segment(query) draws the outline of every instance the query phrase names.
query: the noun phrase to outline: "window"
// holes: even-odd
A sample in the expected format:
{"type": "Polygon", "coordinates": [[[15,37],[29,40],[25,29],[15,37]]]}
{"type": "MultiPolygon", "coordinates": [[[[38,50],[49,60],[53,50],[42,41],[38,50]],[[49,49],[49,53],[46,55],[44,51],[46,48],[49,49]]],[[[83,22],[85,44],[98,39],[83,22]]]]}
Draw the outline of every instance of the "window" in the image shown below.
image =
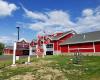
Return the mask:
{"type": "Polygon", "coordinates": [[[53,44],[48,44],[47,43],[46,48],[53,48],[53,44]]]}

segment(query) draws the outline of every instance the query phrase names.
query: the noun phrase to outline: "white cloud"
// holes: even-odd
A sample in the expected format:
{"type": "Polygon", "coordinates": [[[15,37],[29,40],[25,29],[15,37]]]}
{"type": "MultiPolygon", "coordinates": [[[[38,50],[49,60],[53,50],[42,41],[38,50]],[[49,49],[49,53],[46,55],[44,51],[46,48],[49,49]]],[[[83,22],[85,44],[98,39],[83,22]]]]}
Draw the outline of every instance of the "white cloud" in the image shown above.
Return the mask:
{"type": "Polygon", "coordinates": [[[42,32],[39,30],[44,30],[48,32],[46,33],[52,33],[56,32],[67,31],[72,29],[78,32],[78,33],[91,31],[100,30],[100,7],[95,8],[97,9],[90,9],[92,8],[84,9],[82,12],[82,16],[78,17],[77,21],[75,22],[72,21],[70,17],[71,16],[67,11],[59,10],[54,10],[45,12],[41,12],[35,13],[37,12],[26,10],[28,9],[23,8],[25,12],[25,15],[28,15],[26,16],[33,20],[37,20],[37,22],[33,23],[28,23],[27,28],[29,28],[33,30],[40,31],[39,33],[41,34],[42,32]]]}
{"type": "Polygon", "coordinates": [[[37,30],[43,30],[45,26],[45,24],[41,22],[37,22],[39,23],[33,23],[35,24],[32,23],[28,24],[29,28],[35,30],[39,31],[37,30]]]}
{"type": "MultiPolygon", "coordinates": [[[[0,36],[0,42],[5,44],[8,45],[13,45],[14,42],[18,40],[17,39],[16,35],[14,36],[0,36]]],[[[30,42],[30,40],[26,40],[25,38],[20,38],[20,40],[18,41],[24,40],[28,42],[30,42]]]]}
{"type": "Polygon", "coordinates": [[[87,9],[83,10],[83,11],[82,15],[83,14],[86,16],[81,15],[83,16],[79,18],[76,24],[77,24],[76,29],[76,31],[81,32],[86,32],[91,31],[100,30],[100,13],[99,15],[100,11],[100,10],[97,10],[99,8],[94,9],[96,10],[91,9],[87,9]],[[85,14],[84,12],[85,11],[85,14]]]}
{"type": "Polygon", "coordinates": [[[55,10],[42,13],[43,12],[39,13],[41,12],[38,13],[34,12],[28,10],[22,6],[25,12],[25,15],[31,19],[34,20],[41,20],[34,23],[30,23],[26,26],[29,26],[27,27],[33,30],[37,30],[37,31],[50,29],[47,31],[51,32],[55,32],[56,29],[56,33],[58,31],[62,31],[63,30],[64,32],[65,29],[62,28],[66,28],[66,30],[69,28],[70,28],[75,25],[70,19],[70,14],[69,16],[68,12],[61,10],[55,10]],[[59,26],[59,28],[56,27],[59,26]],[[60,27],[61,29],[62,30],[59,29],[60,27]]]}
{"type": "Polygon", "coordinates": [[[27,17],[34,19],[43,20],[43,21],[47,19],[47,15],[46,17],[45,14],[37,12],[33,12],[26,9],[27,8],[22,7],[26,14],[24,15],[27,17]]]}
{"type": "Polygon", "coordinates": [[[15,37],[7,36],[0,36],[0,42],[5,43],[12,43],[17,40],[16,39],[15,37]]]}
{"type": "Polygon", "coordinates": [[[7,1],[1,0],[0,1],[0,16],[10,16],[14,10],[15,11],[17,8],[17,6],[16,5],[12,3],[8,3],[7,1]]]}
{"type": "Polygon", "coordinates": [[[59,25],[64,26],[68,27],[66,26],[71,26],[75,24],[72,22],[71,23],[70,16],[67,12],[60,10],[55,10],[53,11],[47,13],[47,14],[49,18],[47,21],[47,23],[59,25]]]}
{"type": "Polygon", "coordinates": [[[83,9],[82,15],[85,16],[92,16],[93,14],[93,10],[91,9],[85,9],[84,11],[83,9]]]}

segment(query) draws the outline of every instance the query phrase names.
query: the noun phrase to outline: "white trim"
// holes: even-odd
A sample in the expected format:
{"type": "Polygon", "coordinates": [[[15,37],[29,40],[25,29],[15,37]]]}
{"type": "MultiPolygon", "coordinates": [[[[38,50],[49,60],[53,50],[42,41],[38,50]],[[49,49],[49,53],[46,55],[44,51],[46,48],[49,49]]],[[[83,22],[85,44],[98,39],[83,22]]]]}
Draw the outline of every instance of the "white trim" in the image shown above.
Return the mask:
{"type": "Polygon", "coordinates": [[[81,49],[95,49],[92,47],[88,48],[69,48],[69,50],[81,49]]]}
{"type": "Polygon", "coordinates": [[[61,45],[60,47],[60,54],[61,52],[61,45]]]}
{"type": "MultiPolygon", "coordinates": [[[[71,31],[65,34],[66,35],[61,36],[57,39],[55,39],[54,40],[58,40],[67,35],[71,33],[73,34],[75,32],[71,31]]],[[[53,40],[51,37],[50,39],[53,40]]],[[[64,33],[63,31],[62,35],[64,33]]]]}
{"type": "Polygon", "coordinates": [[[53,44],[53,56],[54,54],[54,43],[50,43],[53,44]]]}
{"type": "MultiPolygon", "coordinates": [[[[54,43],[48,43],[53,45],[52,49],[53,53],[54,56],[54,43]]],[[[46,45],[48,45],[47,43],[46,45]]],[[[45,48],[47,49],[47,47],[45,48]]],[[[47,51],[48,50],[46,50],[46,51],[47,51]]]]}
{"type": "Polygon", "coordinates": [[[58,53],[58,40],[57,42],[57,55],[58,53]]]}
{"type": "Polygon", "coordinates": [[[46,47],[47,44],[43,44],[43,46],[44,54],[42,55],[46,55],[47,48],[46,47]]]}
{"type": "Polygon", "coordinates": [[[68,54],[70,52],[69,48],[69,44],[68,47],[68,54]]]}
{"type": "Polygon", "coordinates": [[[93,46],[94,52],[95,54],[95,45],[93,41],[93,46]]]}
{"type": "MultiPolygon", "coordinates": [[[[94,43],[92,42],[94,41],[84,41],[82,42],[77,42],[71,43],[67,43],[63,44],[65,43],[61,44],[59,45],[63,45],[74,44],[86,43],[94,43]]],[[[95,40],[94,42],[95,42],[100,42],[100,40],[95,40]]]]}
{"type": "Polygon", "coordinates": [[[64,37],[69,34],[72,33],[73,35],[73,32],[71,31],[62,36],[58,38],[58,40],[62,38],[63,37],[64,37]]]}

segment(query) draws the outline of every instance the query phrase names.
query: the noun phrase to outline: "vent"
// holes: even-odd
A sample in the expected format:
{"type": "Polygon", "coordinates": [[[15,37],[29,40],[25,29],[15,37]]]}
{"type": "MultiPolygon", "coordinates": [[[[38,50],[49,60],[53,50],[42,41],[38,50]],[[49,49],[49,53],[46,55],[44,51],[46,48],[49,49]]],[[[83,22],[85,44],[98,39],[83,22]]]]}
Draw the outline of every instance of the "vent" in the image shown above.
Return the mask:
{"type": "Polygon", "coordinates": [[[83,39],[86,39],[86,35],[83,35],[83,39]]]}

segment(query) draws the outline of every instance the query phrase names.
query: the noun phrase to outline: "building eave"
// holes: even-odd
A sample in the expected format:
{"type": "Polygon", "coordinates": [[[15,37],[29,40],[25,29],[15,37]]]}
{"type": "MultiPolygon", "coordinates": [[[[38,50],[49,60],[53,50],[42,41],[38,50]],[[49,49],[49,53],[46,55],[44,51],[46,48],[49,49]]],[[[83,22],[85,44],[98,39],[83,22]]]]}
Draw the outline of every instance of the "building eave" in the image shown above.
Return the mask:
{"type": "Polygon", "coordinates": [[[95,40],[93,41],[86,41],[80,42],[76,42],[72,43],[74,42],[70,43],[64,43],[66,44],[61,43],[60,45],[62,46],[64,45],[75,44],[86,43],[87,43],[91,42],[89,43],[94,42],[99,42],[100,40],[95,40]]]}
{"type": "Polygon", "coordinates": [[[58,37],[60,38],[54,39],[51,38],[51,40],[55,41],[60,39],[71,33],[72,33],[72,34],[76,32],[71,31],[67,33],[62,36],[58,37]]]}

